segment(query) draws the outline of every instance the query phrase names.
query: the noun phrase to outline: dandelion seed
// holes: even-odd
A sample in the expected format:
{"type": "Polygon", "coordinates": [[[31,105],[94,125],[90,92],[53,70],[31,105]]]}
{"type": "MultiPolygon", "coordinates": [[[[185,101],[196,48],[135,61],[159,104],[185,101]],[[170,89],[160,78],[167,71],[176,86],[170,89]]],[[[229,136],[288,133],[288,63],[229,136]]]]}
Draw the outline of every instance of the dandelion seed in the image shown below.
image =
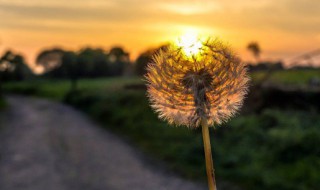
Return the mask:
{"type": "Polygon", "coordinates": [[[153,60],[148,66],[148,72],[146,76],[148,83],[148,95],[152,106],[161,119],[167,120],[170,124],[183,125],[193,128],[198,128],[201,124],[204,146],[209,190],[216,190],[216,185],[209,133],[209,127],[226,121],[238,111],[243,103],[243,99],[247,92],[249,78],[244,64],[228,47],[218,40],[207,40],[203,42],[197,41],[192,44],[189,43],[193,38],[184,41],[188,43],[172,44],[154,56],[153,60]]]}
{"type": "Polygon", "coordinates": [[[209,126],[213,126],[213,124],[220,124],[226,121],[237,112],[243,103],[243,99],[247,92],[248,79],[245,64],[226,46],[220,41],[216,39],[196,43],[198,49],[195,54],[191,55],[190,48],[186,54],[183,49],[176,45],[171,45],[154,56],[153,61],[148,66],[148,73],[146,76],[148,83],[148,95],[151,101],[151,105],[159,114],[162,119],[167,120],[170,124],[183,125],[194,128],[200,126],[201,118],[206,118],[209,126]]]}

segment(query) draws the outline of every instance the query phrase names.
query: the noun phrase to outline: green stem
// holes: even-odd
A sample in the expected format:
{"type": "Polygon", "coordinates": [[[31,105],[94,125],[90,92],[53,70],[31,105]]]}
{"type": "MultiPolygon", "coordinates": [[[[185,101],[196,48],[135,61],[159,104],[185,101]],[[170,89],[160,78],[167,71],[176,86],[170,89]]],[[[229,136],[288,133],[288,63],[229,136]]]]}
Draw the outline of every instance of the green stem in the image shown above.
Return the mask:
{"type": "Polygon", "coordinates": [[[216,183],[215,178],[214,167],[212,158],[211,147],[209,131],[209,127],[207,121],[207,119],[202,119],[201,123],[202,127],[202,131],[204,147],[205,157],[206,165],[206,169],[208,181],[209,190],[216,190],[216,183]]]}

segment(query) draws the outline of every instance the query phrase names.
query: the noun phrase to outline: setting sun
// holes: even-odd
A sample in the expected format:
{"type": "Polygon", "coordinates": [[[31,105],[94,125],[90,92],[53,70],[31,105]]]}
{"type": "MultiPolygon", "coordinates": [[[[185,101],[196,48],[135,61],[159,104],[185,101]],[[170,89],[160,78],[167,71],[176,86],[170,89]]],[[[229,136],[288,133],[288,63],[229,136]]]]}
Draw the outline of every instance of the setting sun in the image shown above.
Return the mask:
{"type": "Polygon", "coordinates": [[[183,48],[183,50],[187,57],[188,56],[192,56],[198,54],[202,45],[201,41],[200,43],[199,35],[195,34],[197,33],[193,33],[189,32],[191,33],[187,33],[182,36],[177,40],[177,44],[178,46],[183,48]]]}
{"type": "MultiPolygon", "coordinates": [[[[258,1],[244,0],[240,2],[218,0],[214,1],[206,0],[197,1],[191,0],[176,1],[168,0],[161,1],[137,0],[111,0],[107,1],[101,0],[72,0],[67,4],[60,0],[32,0],[28,1],[16,0],[0,0],[0,16],[7,19],[0,19],[0,53],[10,49],[24,55],[29,66],[36,72],[37,67],[35,62],[38,54],[45,48],[60,47],[64,49],[76,51],[85,47],[98,47],[107,50],[114,46],[120,46],[130,52],[130,58],[133,62],[140,54],[149,48],[156,47],[169,41],[182,45],[189,56],[198,51],[197,45],[190,47],[190,41],[197,39],[194,34],[183,36],[179,43],[174,40],[185,33],[194,33],[215,36],[230,42],[235,50],[244,61],[256,61],[246,47],[249,42],[256,41],[261,45],[262,51],[261,58],[271,60],[282,60],[285,65],[290,63],[291,59],[305,52],[319,49],[320,35],[319,30],[320,14],[318,10],[320,5],[318,0],[288,2],[293,0],[278,1],[272,0],[264,0],[258,1]],[[270,10],[274,13],[270,16],[270,10]]],[[[314,65],[320,65],[318,60],[314,65]]]]}

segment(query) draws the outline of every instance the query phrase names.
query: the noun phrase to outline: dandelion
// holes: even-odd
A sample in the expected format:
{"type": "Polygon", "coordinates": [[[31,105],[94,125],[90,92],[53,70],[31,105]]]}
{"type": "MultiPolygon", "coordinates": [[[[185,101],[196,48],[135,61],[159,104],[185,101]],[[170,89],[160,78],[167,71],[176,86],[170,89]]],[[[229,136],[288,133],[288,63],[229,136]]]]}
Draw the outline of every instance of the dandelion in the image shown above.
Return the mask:
{"type": "Polygon", "coordinates": [[[146,76],[148,84],[148,95],[153,109],[158,113],[160,118],[166,120],[171,124],[187,126],[191,128],[197,128],[202,126],[202,132],[203,136],[207,170],[209,189],[216,189],[215,179],[212,159],[209,132],[209,126],[218,125],[226,121],[238,111],[242,104],[244,97],[247,93],[248,82],[249,80],[244,63],[232,52],[230,48],[217,39],[208,39],[204,41],[199,40],[187,46],[180,45],[185,43],[170,44],[167,48],[161,50],[153,57],[153,61],[148,66],[148,72],[146,76]]]}

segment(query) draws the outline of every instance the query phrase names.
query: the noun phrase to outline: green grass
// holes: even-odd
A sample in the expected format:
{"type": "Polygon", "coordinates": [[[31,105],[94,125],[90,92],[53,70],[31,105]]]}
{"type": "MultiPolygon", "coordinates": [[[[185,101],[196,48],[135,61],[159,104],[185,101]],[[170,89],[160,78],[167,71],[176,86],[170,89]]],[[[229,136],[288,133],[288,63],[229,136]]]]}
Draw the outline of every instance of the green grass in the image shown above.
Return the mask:
{"type": "MultiPolygon", "coordinates": [[[[247,189],[269,190],[273,189],[284,190],[306,190],[317,189],[320,185],[319,179],[320,173],[320,150],[318,146],[320,142],[320,120],[319,113],[313,113],[301,111],[268,109],[259,114],[241,115],[232,119],[228,124],[219,127],[215,130],[211,130],[214,160],[219,183],[221,179],[235,183],[247,189]]],[[[130,84],[143,84],[140,78],[114,78],[112,79],[88,79],[79,81],[79,91],[68,95],[68,99],[64,99],[69,90],[69,83],[65,81],[37,81],[7,84],[4,88],[8,91],[16,92],[52,98],[56,100],[65,100],[70,104],[84,111],[93,118],[100,122],[102,126],[118,134],[154,158],[163,161],[169,169],[176,171],[187,178],[205,180],[205,170],[201,130],[193,130],[183,127],[170,126],[158,119],[156,114],[152,111],[147,100],[145,90],[141,89],[131,90],[123,86],[130,84]]],[[[280,76],[277,80],[294,82],[291,71],[285,76],[280,76]]],[[[310,72],[301,78],[311,76],[310,72]]]]}
{"type": "MultiPolygon", "coordinates": [[[[275,71],[268,80],[269,82],[274,83],[286,84],[293,85],[300,85],[298,86],[304,85],[308,85],[309,80],[315,77],[320,78],[320,69],[316,69],[318,70],[289,70],[279,71],[275,71]]],[[[256,81],[264,77],[265,76],[265,72],[263,71],[261,72],[256,72],[252,75],[253,81],[256,81]]]]}
{"type": "Polygon", "coordinates": [[[3,97],[0,96],[0,111],[4,109],[6,107],[6,103],[3,97]]]}
{"type": "MultiPolygon", "coordinates": [[[[70,82],[67,80],[62,80],[36,79],[38,80],[15,82],[9,82],[4,85],[4,90],[8,92],[14,93],[18,93],[28,95],[39,96],[49,98],[60,101],[64,99],[66,95],[70,90],[70,82]]],[[[134,83],[142,83],[142,79],[138,78],[101,78],[99,79],[80,79],[78,82],[78,89],[88,91],[98,91],[101,93],[106,93],[109,91],[113,91],[119,89],[121,89],[124,85],[134,83]]]]}
{"type": "MultiPolygon", "coordinates": [[[[246,189],[256,189],[267,190],[271,189],[290,190],[314,189],[320,185],[318,180],[320,164],[318,156],[320,152],[317,146],[320,142],[320,121],[319,114],[300,111],[265,110],[260,114],[251,114],[234,118],[226,125],[218,127],[215,131],[211,130],[213,150],[217,176],[221,179],[233,182],[242,186],[246,189]]],[[[114,93],[98,94],[84,92],[69,103],[85,111],[109,129],[128,139],[150,155],[167,163],[170,169],[179,172],[187,178],[205,180],[205,171],[201,130],[193,130],[182,127],[169,126],[164,122],[160,121],[150,108],[146,99],[144,91],[123,90],[114,93]]]]}
{"type": "MultiPolygon", "coordinates": [[[[70,89],[70,82],[64,80],[60,80],[38,79],[33,81],[11,82],[7,83],[3,86],[6,91],[24,94],[35,95],[46,97],[57,100],[62,100],[69,91],[70,89]]],[[[83,90],[94,91],[98,91],[102,93],[115,90],[120,89],[127,84],[142,84],[142,79],[137,77],[133,78],[112,78],[90,79],[80,79],[78,83],[78,89],[83,90]]],[[[320,78],[320,69],[316,70],[293,70],[277,71],[273,73],[269,79],[270,82],[275,83],[297,85],[307,85],[310,79],[316,77],[320,78]]],[[[256,72],[251,75],[252,83],[262,78],[265,74],[265,72],[256,72]]]]}

